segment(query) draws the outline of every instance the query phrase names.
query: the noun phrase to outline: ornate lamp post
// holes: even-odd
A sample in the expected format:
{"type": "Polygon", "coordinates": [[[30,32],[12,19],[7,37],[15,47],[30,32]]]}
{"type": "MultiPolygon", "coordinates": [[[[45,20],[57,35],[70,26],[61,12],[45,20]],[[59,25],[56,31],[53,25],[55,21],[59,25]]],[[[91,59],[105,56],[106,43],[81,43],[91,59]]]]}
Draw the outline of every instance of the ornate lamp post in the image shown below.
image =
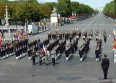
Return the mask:
{"type": "MultiPolygon", "coordinates": [[[[5,11],[6,9],[6,14],[4,15],[6,23],[5,24],[6,28],[7,27],[10,25],[8,20],[10,16],[9,14],[8,16],[8,9],[6,4],[6,8],[5,11]]],[[[10,27],[8,31],[9,37],[11,40],[11,36],[10,27]]]]}
{"type": "Polygon", "coordinates": [[[9,14],[8,16],[8,10],[7,5],[5,10],[6,10],[5,18],[6,22],[5,26],[9,26],[9,21],[8,20],[10,16],[9,14]]]}

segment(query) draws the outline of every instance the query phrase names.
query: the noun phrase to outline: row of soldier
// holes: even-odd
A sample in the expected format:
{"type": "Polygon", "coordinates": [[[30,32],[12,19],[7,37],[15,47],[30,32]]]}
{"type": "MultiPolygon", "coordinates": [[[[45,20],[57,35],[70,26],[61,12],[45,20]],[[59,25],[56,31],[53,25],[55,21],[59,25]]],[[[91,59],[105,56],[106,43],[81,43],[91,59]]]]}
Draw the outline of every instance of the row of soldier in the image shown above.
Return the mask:
{"type": "MultiPolygon", "coordinates": [[[[86,30],[83,31],[80,29],[71,31],[59,32],[55,32],[55,31],[48,33],[48,39],[58,39],[56,38],[61,39],[66,39],[64,40],[70,39],[70,40],[76,35],[78,38],[82,36],[83,40],[86,38],[92,39],[93,35],[93,31],[92,28],[89,32],[86,30]]],[[[104,33],[103,34],[104,42],[106,42],[107,38],[107,34],[106,30],[102,32],[104,33]]],[[[99,31],[98,29],[95,33],[95,36],[96,40],[99,39],[99,31]]]]}
{"type": "MultiPolygon", "coordinates": [[[[70,54],[68,53],[68,55],[67,54],[66,52],[67,51],[67,48],[65,49],[65,46],[67,45],[63,44],[64,49],[63,50],[61,50],[62,46],[60,46],[61,43],[59,44],[59,40],[57,38],[56,41],[55,41],[52,43],[49,41],[49,38],[44,41],[43,41],[43,43],[41,42],[41,45],[40,46],[38,44],[40,40],[36,40],[30,43],[28,43],[28,41],[27,40],[24,40],[24,41],[19,41],[18,43],[15,44],[16,49],[15,49],[16,59],[22,58],[20,58],[26,55],[25,53],[27,52],[27,49],[28,49],[28,55],[30,60],[33,56],[32,55],[34,54],[30,52],[33,52],[33,49],[34,49],[34,52],[37,52],[39,50],[43,48],[43,45],[45,45],[46,49],[47,49],[47,51],[49,51],[49,54],[52,54],[52,51],[56,45],[57,46],[59,44],[59,47],[55,49],[55,52],[54,53],[58,54],[61,51],[65,50],[66,58],[70,54]],[[60,49],[60,51],[59,50],[60,49]],[[56,43],[55,43],[56,42],[56,43]],[[28,45],[27,45],[28,44],[28,45]],[[40,47],[40,48],[39,48],[40,47]],[[31,51],[30,51],[31,50],[31,51]],[[24,54],[24,55],[23,55],[24,54]]],[[[78,43],[78,38],[81,37],[81,31],[78,30],[77,32],[76,31],[72,31],[72,33],[70,33],[71,34],[71,36],[70,35],[67,36],[66,34],[65,37],[68,38],[68,36],[69,36],[69,39],[70,39],[70,43],[72,42],[72,44],[70,44],[70,46],[69,46],[71,49],[68,50],[73,50],[71,52],[69,51],[68,52],[70,52],[71,53],[72,52],[72,53],[75,53],[73,52],[75,48],[75,50],[78,48],[76,47],[78,43]],[[73,41],[73,38],[76,37],[76,39],[73,41]],[[73,41],[73,42],[72,42],[73,41]],[[72,48],[73,48],[73,49],[72,48]]],[[[88,43],[86,43],[82,47],[86,48],[88,50],[88,46],[90,45],[88,43]],[[88,44],[86,45],[86,44],[88,44]]],[[[92,36],[92,32],[91,32],[91,36],[92,36]]],[[[64,40],[65,43],[66,41],[64,40]]],[[[39,52],[39,53],[41,53],[39,52]]],[[[87,53],[85,52],[85,53],[87,53]]],[[[36,55],[38,55],[36,54],[36,55]]],[[[86,37],[85,37],[86,38],[86,37]]],[[[60,39],[60,38],[59,38],[60,39]]],[[[61,38],[62,39],[62,38],[61,38]]],[[[89,40],[89,39],[88,39],[89,40]]],[[[62,52],[61,52],[62,53],[62,52]]]]}
{"type": "Polygon", "coordinates": [[[14,53],[14,51],[13,42],[7,42],[7,43],[2,46],[1,45],[0,51],[0,55],[1,59],[4,59],[9,57],[13,55],[14,53]]]}
{"type": "Polygon", "coordinates": [[[90,46],[89,48],[90,43],[90,39],[88,38],[86,38],[84,43],[80,46],[79,51],[80,61],[82,61],[87,55],[87,51],[88,53],[90,46]]]}

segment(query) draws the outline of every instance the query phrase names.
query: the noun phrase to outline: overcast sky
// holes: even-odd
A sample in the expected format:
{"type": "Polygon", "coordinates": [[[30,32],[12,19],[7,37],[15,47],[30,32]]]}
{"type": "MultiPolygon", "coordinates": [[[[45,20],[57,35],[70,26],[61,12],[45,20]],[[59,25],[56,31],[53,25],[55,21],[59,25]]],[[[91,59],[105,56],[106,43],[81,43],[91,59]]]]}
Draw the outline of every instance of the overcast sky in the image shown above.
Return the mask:
{"type": "MultiPolygon", "coordinates": [[[[78,1],[78,2],[86,4],[92,7],[93,8],[104,7],[106,3],[108,3],[114,0],[70,0],[73,1],[78,1]]],[[[38,0],[38,2],[42,3],[47,2],[57,2],[57,0],[38,0]]]]}

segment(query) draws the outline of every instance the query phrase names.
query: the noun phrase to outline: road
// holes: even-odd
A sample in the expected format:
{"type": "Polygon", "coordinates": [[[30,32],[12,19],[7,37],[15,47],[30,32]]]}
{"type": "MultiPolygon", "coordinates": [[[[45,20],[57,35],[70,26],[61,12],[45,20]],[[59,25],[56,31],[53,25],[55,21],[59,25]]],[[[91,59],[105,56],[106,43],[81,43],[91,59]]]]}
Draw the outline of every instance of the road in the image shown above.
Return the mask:
{"type": "MultiPolygon", "coordinates": [[[[51,64],[47,66],[45,64],[41,65],[41,66],[37,64],[34,66],[32,65],[32,61],[29,61],[27,56],[20,60],[15,60],[15,56],[13,56],[7,59],[3,60],[0,61],[0,83],[9,83],[7,82],[14,83],[98,83],[99,79],[98,81],[99,78],[103,78],[103,75],[102,70],[100,65],[101,63],[95,61],[95,48],[96,44],[95,37],[94,35],[93,39],[90,44],[90,50],[88,54],[86,59],[82,62],[79,61],[78,50],[73,57],[72,56],[71,60],[67,61],[66,62],[65,57],[63,54],[60,59],[56,61],[57,63],[57,65],[56,66],[52,66],[52,64],[51,64]]],[[[112,43],[113,38],[112,35],[113,29],[116,29],[116,24],[114,24],[111,20],[107,18],[101,13],[93,17],[83,20],[77,21],[72,24],[67,25],[58,27],[59,31],[70,31],[75,30],[76,26],[77,27],[83,30],[87,29],[88,32],[91,28],[93,31],[95,35],[96,30],[98,29],[100,33],[100,38],[103,39],[103,32],[106,28],[106,30],[108,34],[108,38],[107,43],[104,43],[103,41],[103,53],[107,53],[110,60],[110,67],[108,75],[109,78],[112,78],[114,83],[116,83],[116,63],[113,62],[112,43]]],[[[47,37],[47,33],[54,30],[54,28],[51,29],[51,30],[40,34],[32,37],[31,36],[30,41],[35,39],[39,38],[42,40],[46,39],[47,37]]],[[[79,47],[83,42],[82,37],[79,41],[79,47]]],[[[38,61],[38,59],[35,60],[38,61]]]]}

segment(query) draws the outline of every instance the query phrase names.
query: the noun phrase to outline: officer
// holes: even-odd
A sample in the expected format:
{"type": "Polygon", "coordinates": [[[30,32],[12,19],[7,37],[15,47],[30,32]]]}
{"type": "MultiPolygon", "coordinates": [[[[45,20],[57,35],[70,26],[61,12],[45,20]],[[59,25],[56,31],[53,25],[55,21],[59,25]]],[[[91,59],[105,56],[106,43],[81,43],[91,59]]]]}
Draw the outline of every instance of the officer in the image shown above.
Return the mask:
{"type": "Polygon", "coordinates": [[[1,59],[5,59],[2,57],[4,56],[3,53],[3,48],[1,48],[0,51],[1,59]]]}
{"type": "Polygon", "coordinates": [[[34,66],[35,64],[35,60],[36,54],[33,46],[32,51],[32,62],[34,66]]]}
{"type": "Polygon", "coordinates": [[[28,57],[30,61],[32,57],[32,49],[30,48],[28,48],[28,57]]]}
{"type": "Polygon", "coordinates": [[[98,29],[95,34],[96,38],[96,42],[97,41],[99,37],[99,34],[98,29]]]}
{"type": "Polygon", "coordinates": [[[55,53],[53,49],[51,52],[51,55],[53,66],[55,66],[55,53]]]}
{"type": "Polygon", "coordinates": [[[99,61],[100,50],[99,49],[99,42],[96,46],[95,53],[96,57],[96,61],[99,61]]]}
{"type": "Polygon", "coordinates": [[[106,44],[107,36],[107,32],[105,31],[103,33],[104,41],[106,44]]]}
{"type": "Polygon", "coordinates": [[[83,51],[83,44],[79,49],[79,51],[80,61],[82,61],[83,51]]]}
{"type": "Polygon", "coordinates": [[[72,34],[69,35],[70,42],[71,44],[72,38],[72,34]]]}
{"type": "Polygon", "coordinates": [[[18,59],[18,52],[17,54],[18,48],[16,48],[15,51],[16,59],[18,59]]]}
{"type": "Polygon", "coordinates": [[[107,79],[107,76],[110,63],[108,57],[107,59],[107,54],[104,54],[104,58],[102,59],[101,66],[103,70],[104,75],[104,79],[107,79]]]}

